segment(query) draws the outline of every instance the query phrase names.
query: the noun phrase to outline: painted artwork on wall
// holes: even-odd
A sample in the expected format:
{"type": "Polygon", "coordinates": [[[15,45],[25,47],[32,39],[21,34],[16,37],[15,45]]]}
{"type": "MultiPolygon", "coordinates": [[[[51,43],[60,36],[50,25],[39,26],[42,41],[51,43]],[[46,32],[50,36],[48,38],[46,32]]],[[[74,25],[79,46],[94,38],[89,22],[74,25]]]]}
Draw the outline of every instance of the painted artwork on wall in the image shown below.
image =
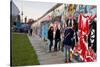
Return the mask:
{"type": "Polygon", "coordinates": [[[47,2],[28,1],[18,0],[12,0],[10,1],[10,5],[11,27],[11,36],[12,34],[11,43],[11,66],[18,66],[35,65],[39,65],[58,64],[66,64],[70,63],[89,62],[96,62],[97,60],[97,7],[96,5],[92,5],[74,4],[59,3],[47,2]]]}

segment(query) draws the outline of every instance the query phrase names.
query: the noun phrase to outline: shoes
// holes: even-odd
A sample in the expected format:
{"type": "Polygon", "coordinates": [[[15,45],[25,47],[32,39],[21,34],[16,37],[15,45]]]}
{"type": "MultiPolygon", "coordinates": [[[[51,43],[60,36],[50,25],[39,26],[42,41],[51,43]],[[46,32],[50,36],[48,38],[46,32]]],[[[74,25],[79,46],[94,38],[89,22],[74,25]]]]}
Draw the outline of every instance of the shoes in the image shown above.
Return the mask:
{"type": "Polygon", "coordinates": [[[67,60],[63,61],[66,63],[67,63],[67,60]]]}
{"type": "Polygon", "coordinates": [[[54,49],[54,51],[57,51],[57,49],[54,49]]]}

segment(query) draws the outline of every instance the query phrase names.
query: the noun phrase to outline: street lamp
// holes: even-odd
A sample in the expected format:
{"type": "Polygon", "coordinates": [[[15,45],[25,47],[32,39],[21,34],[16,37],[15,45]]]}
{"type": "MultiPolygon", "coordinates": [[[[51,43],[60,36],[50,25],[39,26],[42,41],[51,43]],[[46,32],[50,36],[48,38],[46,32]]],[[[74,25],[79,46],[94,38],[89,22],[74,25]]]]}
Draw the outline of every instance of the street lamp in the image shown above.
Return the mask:
{"type": "Polygon", "coordinates": [[[23,0],[22,3],[22,13],[21,11],[22,19],[22,23],[23,21],[23,0]]]}
{"type": "Polygon", "coordinates": [[[22,18],[22,23],[23,21],[23,11],[21,12],[22,18]]]}

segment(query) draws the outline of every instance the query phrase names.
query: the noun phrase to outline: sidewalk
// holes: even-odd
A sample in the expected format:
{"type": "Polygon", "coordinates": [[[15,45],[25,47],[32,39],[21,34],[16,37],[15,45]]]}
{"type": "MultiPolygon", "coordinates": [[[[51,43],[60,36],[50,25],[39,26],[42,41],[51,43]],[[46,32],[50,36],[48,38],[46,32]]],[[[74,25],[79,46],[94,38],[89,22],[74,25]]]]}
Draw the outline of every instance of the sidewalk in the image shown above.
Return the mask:
{"type": "Polygon", "coordinates": [[[40,65],[51,64],[59,64],[64,63],[64,57],[63,52],[60,52],[62,51],[48,53],[46,48],[45,47],[45,42],[41,40],[38,36],[34,35],[35,36],[29,36],[28,34],[28,37],[30,41],[36,52],[38,56],[38,59],[40,63],[40,65]]]}

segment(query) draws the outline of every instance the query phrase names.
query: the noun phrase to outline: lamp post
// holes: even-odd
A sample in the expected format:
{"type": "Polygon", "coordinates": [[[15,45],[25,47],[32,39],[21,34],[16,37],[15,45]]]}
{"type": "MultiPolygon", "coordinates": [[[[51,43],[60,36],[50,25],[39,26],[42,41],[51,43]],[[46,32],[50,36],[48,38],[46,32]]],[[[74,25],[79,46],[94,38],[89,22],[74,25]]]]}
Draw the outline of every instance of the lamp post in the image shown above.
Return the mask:
{"type": "Polygon", "coordinates": [[[22,23],[23,21],[23,11],[21,12],[22,18],[22,23]]]}
{"type": "Polygon", "coordinates": [[[22,12],[21,10],[22,21],[23,23],[23,0],[22,2],[22,12]]]}

